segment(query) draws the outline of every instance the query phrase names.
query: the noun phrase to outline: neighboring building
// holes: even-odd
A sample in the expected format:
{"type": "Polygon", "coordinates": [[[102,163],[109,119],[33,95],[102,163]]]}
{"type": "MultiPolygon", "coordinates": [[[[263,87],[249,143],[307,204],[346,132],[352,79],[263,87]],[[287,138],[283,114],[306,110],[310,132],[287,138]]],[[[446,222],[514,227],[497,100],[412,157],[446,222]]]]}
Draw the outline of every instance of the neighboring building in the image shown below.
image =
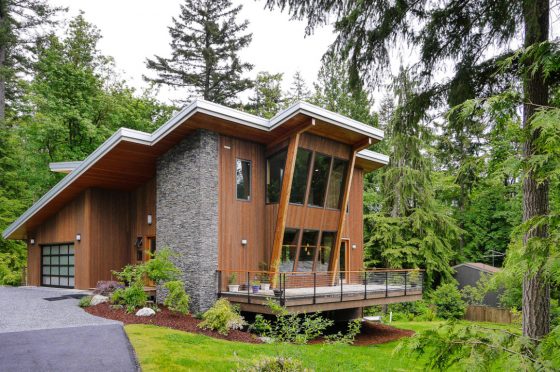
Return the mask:
{"type": "Polygon", "coordinates": [[[227,297],[248,311],[266,311],[265,298],[276,295],[287,307],[302,311],[354,309],[369,305],[420,299],[422,290],[422,272],[392,270],[363,272],[363,246],[362,199],[364,174],[388,164],[388,157],[365,149],[384,137],[381,130],[303,102],[295,104],[269,120],[197,99],[152,134],[121,128],[83,161],[51,164],[51,170],[68,174],[2,233],[4,238],[26,240],[28,244],[28,284],[86,289],[94,287],[98,281],[111,279],[111,270],[148,259],[146,252],[167,246],[177,252],[176,263],[183,271],[186,288],[192,299],[192,312],[207,309],[219,295],[227,297]],[[272,287],[253,294],[250,284],[257,278],[270,283],[272,287]],[[229,282],[240,285],[241,293],[227,286],[229,282]]]}
{"type": "MultiPolygon", "coordinates": [[[[455,270],[454,277],[459,284],[457,288],[462,289],[468,285],[475,288],[482,275],[492,275],[500,271],[502,269],[481,263],[463,263],[452,267],[455,270]]],[[[499,303],[498,298],[500,294],[499,292],[488,292],[485,296],[482,302],[483,305],[498,307],[499,303]]]]}

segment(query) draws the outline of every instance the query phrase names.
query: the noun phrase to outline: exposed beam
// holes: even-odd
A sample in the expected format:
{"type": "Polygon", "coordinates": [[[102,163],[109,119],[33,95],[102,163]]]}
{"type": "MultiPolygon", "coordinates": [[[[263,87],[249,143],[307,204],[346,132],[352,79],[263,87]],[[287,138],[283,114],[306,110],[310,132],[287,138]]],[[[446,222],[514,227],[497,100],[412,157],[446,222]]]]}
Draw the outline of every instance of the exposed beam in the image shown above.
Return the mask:
{"type": "Polygon", "coordinates": [[[353,150],[357,152],[367,148],[373,144],[373,142],[372,138],[368,137],[363,140],[358,142],[353,145],[353,150]]]}
{"type": "Polygon", "coordinates": [[[279,144],[291,138],[296,134],[301,134],[308,130],[316,125],[315,119],[311,118],[310,120],[303,123],[297,126],[285,134],[267,144],[267,151],[273,148],[279,144]]]}
{"type": "MultiPolygon", "coordinates": [[[[296,132],[290,139],[286,159],[279,202],[274,235],[271,258],[269,267],[271,272],[277,273],[278,271],[282,245],[284,232],[287,218],[289,201],[290,197],[292,181],[294,172],[298,146],[299,145],[300,133],[296,132]]],[[[276,278],[277,275],[273,275],[271,286],[275,286],[276,278]]]]}
{"type": "Polygon", "coordinates": [[[337,228],[337,233],[333,251],[333,256],[330,262],[329,271],[333,273],[332,284],[334,285],[338,268],[340,255],[340,247],[342,239],[343,228],[346,216],[346,212],[348,204],[350,192],[356,159],[357,150],[354,147],[348,167],[347,175],[344,186],[339,218],[337,228]]]}

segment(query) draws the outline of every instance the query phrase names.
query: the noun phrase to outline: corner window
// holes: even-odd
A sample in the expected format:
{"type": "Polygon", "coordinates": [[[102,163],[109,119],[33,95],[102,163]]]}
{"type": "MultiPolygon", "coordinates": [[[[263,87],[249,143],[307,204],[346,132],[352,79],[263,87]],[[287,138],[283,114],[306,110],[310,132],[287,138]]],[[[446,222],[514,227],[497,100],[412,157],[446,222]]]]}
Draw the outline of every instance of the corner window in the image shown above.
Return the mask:
{"type": "Polygon", "coordinates": [[[296,157],[295,166],[291,190],[290,197],[290,203],[303,204],[305,199],[309,169],[309,166],[311,158],[311,151],[300,148],[298,148],[297,156],[296,157]]]}
{"type": "Polygon", "coordinates": [[[331,253],[333,249],[336,238],[336,232],[323,232],[322,234],[320,248],[319,246],[318,258],[316,267],[316,271],[328,271],[330,259],[331,257],[331,253]]]}
{"type": "Polygon", "coordinates": [[[335,158],[333,160],[333,165],[329,182],[326,205],[328,207],[326,208],[339,209],[340,207],[342,196],[342,191],[344,184],[347,166],[348,161],[335,158]]]}
{"type": "Polygon", "coordinates": [[[251,162],[247,160],[236,159],[236,187],[237,199],[242,200],[250,200],[251,194],[251,162]]]}
{"type": "Polygon", "coordinates": [[[298,257],[297,271],[302,272],[308,272],[313,271],[313,266],[315,258],[315,254],[318,242],[319,231],[313,230],[304,230],[303,232],[301,244],[298,257]]]}
{"type": "Polygon", "coordinates": [[[299,230],[286,228],[284,234],[281,254],[280,265],[280,272],[290,272],[294,270],[294,264],[296,256],[299,234],[299,230]]]}
{"type": "Polygon", "coordinates": [[[331,157],[317,153],[316,153],[312,171],[312,175],[311,184],[310,188],[309,193],[308,205],[320,207],[324,207],[325,198],[325,194],[327,186],[328,179],[331,160],[331,157]]]}
{"type": "Polygon", "coordinates": [[[287,151],[283,150],[267,159],[267,196],[266,194],[267,203],[278,203],[279,201],[281,188],[282,186],[282,181],[284,173],[287,151]]]}

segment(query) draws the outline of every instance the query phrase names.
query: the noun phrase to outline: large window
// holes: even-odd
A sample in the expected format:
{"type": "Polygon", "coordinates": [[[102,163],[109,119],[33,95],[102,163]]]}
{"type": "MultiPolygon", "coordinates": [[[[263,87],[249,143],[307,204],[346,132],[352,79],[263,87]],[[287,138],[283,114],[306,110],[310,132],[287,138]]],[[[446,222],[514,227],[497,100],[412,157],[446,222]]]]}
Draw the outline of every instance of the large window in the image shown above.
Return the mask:
{"type": "Polygon", "coordinates": [[[267,193],[266,195],[267,203],[278,203],[280,195],[285,164],[287,151],[283,150],[267,159],[267,193]]]}
{"type": "Polygon", "coordinates": [[[314,162],[310,189],[309,194],[308,204],[312,206],[324,207],[325,195],[329,173],[329,170],[331,161],[331,157],[317,153],[316,153],[314,162]]]}
{"type": "Polygon", "coordinates": [[[290,203],[303,204],[305,199],[309,169],[309,165],[311,157],[311,151],[299,148],[297,153],[294,172],[291,191],[290,196],[290,203]]]}
{"type": "Polygon", "coordinates": [[[342,196],[342,191],[345,179],[346,170],[347,166],[347,161],[341,159],[333,158],[333,164],[331,174],[329,181],[326,204],[327,208],[339,209],[340,207],[342,196]]]}
{"type": "Polygon", "coordinates": [[[304,230],[303,232],[301,244],[298,257],[297,269],[296,271],[304,272],[308,272],[313,271],[313,266],[315,258],[315,254],[318,242],[319,231],[313,230],[304,230]]]}
{"type": "Polygon", "coordinates": [[[333,249],[336,238],[336,232],[323,232],[322,234],[320,247],[319,248],[317,263],[315,271],[328,271],[330,259],[331,259],[331,253],[333,249]]]}
{"type": "Polygon", "coordinates": [[[282,247],[282,250],[280,264],[280,272],[290,272],[294,270],[293,266],[295,261],[298,243],[299,233],[298,229],[285,229],[282,247]]]}
{"type": "Polygon", "coordinates": [[[236,187],[237,199],[242,200],[250,200],[251,196],[251,162],[247,160],[236,159],[236,187]]]}

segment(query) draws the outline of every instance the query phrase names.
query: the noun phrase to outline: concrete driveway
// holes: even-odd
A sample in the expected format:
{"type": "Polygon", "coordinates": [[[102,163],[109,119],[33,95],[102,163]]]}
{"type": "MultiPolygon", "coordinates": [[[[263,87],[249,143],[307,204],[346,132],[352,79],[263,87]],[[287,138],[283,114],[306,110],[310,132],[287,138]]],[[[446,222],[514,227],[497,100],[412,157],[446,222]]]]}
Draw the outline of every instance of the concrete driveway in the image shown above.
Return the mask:
{"type": "Polygon", "coordinates": [[[79,300],[70,296],[84,293],[77,290],[54,289],[35,287],[0,287],[0,371],[138,371],[138,365],[132,348],[121,323],[93,316],[78,307],[79,300]]]}

